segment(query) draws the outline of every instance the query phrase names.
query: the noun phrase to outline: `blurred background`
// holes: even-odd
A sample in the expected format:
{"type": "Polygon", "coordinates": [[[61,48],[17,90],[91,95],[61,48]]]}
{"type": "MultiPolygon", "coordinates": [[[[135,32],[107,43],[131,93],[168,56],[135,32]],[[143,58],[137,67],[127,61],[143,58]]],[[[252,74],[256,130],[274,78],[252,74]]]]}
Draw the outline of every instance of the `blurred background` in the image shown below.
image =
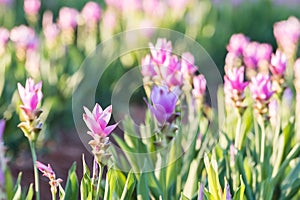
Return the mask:
{"type": "MultiPolygon", "coordinates": [[[[74,160],[78,162],[78,173],[81,169],[80,162],[82,153],[86,153],[86,160],[91,163],[92,157],[83,146],[74,128],[72,112],[72,91],[80,78],[77,71],[85,58],[101,42],[120,32],[139,28],[154,27],[167,28],[181,32],[200,43],[210,55],[222,73],[226,54],[226,46],[231,35],[235,33],[243,33],[255,41],[270,43],[275,48],[275,40],[273,34],[273,25],[276,21],[285,20],[290,16],[300,17],[300,0],[175,0],[117,0],[93,1],[97,4],[84,0],[66,0],[62,1],[54,0],[49,1],[43,0],[0,0],[0,118],[5,118],[7,122],[4,137],[4,142],[7,148],[6,154],[9,159],[9,164],[15,177],[19,171],[23,171],[23,186],[34,181],[31,166],[31,158],[28,143],[22,132],[17,127],[19,120],[18,113],[19,97],[16,90],[18,81],[24,85],[27,77],[32,77],[37,81],[42,79],[44,96],[42,105],[44,122],[43,131],[40,135],[38,145],[38,156],[44,163],[51,163],[58,176],[65,179],[67,175],[67,170],[74,160]]],[[[95,100],[105,107],[110,103],[111,92],[116,81],[129,69],[141,63],[141,59],[145,52],[141,54],[126,54],[110,64],[99,82],[95,100]]],[[[43,199],[49,198],[50,194],[47,179],[42,179],[42,189],[43,199]]],[[[142,97],[144,93],[141,89],[132,99],[133,104],[142,105],[142,97]]],[[[150,38],[151,32],[145,33],[145,39],[150,38]]]]}

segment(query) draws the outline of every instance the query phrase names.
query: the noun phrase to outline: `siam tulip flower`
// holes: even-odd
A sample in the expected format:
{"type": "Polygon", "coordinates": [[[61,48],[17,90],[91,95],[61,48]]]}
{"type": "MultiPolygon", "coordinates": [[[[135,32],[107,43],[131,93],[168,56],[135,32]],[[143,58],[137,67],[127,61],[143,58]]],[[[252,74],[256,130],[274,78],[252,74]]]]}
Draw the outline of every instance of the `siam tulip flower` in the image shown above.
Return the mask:
{"type": "Polygon", "coordinates": [[[158,87],[159,86],[154,86],[152,89],[151,93],[150,98],[152,104],[148,104],[149,109],[152,114],[156,119],[160,126],[165,125],[163,124],[167,122],[171,123],[172,116],[174,113],[176,106],[176,105],[178,98],[173,92],[169,91],[167,87],[166,86],[162,86],[158,87]]]}
{"type": "Polygon", "coordinates": [[[287,63],[287,59],[285,55],[278,50],[277,49],[276,54],[273,54],[271,60],[270,70],[275,77],[283,78],[286,68],[287,63]]]}
{"type": "Polygon", "coordinates": [[[76,28],[77,24],[78,11],[75,9],[67,7],[64,7],[59,10],[59,14],[58,25],[60,29],[65,30],[72,30],[76,28]]]}
{"type": "Polygon", "coordinates": [[[0,55],[2,55],[5,51],[7,42],[8,42],[10,35],[9,31],[7,29],[0,27],[0,55]]]}
{"type": "Polygon", "coordinates": [[[24,0],[24,10],[26,14],[31,15],[37,15],[40,9],[41,5],[41,1],[39,0],[24,0]]]}
{"type": "Polygon", "coordinates": [[[49,183],[51,187],[51,192],[54,194],[58,193],[57,192],[57,188],[63,180],[59,178],[60,179],[56,179],[56,177],[55,173],[51,167],[49,163],[47,167],[45,164],[44,164],[38,161],[36,161],[36,165],[40,172],[44,174],[42,175],[45,176],[50,180],[49,183]]]}
{"type": "Polygon", "coordinates": [[[81,13],[87,24],[95,24],[99,22],[101,16],[102,10],[101,12],[101,8],[98,3],[89,1],[91,2],[86,3],[81,13]]]}
{"type": "Polygon", "coordinates": [[[16,47],[25,50],[33,50],[37,49],[38,45],[38,39],[33,29],[24,25],[19,25],[21,26],[16,27],[11,30],[10,39],[15,43],[16,47]]]}
{"type": "Polygon", "coordinates": [[[103,112],[103,110],[99,104],[96,104],[92,112],[85,107],[84,106],[85,114],[83,114],[83,119],[90,130],[88,134],[92,136],[94,138],[89,143],[93,150],[92,151],[95,157],[95,158],[99,164],[107,162],[107,161],[111,155],[107,150],[109,148],[110,144],[109,139],[107,136],[115,129],[118,124],[119,123],[117,123],[113,125],[107,126],[109,121],[111,117],[112,110],[112,106],[107,107],[103,112]]]}
{"type": "Polygon", "coordinates": [[[181,63],[177,56],[173,55],[166,55],[166,57],[163,64],[159,67],[161,78],[162,78],[162,82],[168,86],[169,88],[174,87],[181,86],[183,83],[183,75],[181,71],[181,63]]]}
{"type": "Polygon", "coordinates": [[[244,91],[248,84],[248,82],[244,82],[244,72],[245,68],[244,67],[240,67],[240,68],[227,69],[226,74],[224,77],[224,92],[227,103],[232,102],[238,109],[244,106],[241,104],[243,103],[244,97],[244,91]]]}
{"type": "Polygon", "coordinates": [[[230,187],[228,183],[226,181],[225,189],[226,195],[225,199],[228,200],[232,200],[232,197],[230,191],[230,187]]]}
{"type": "Polygon", "coordinates": [[[98,104],[96,104],[92,112],[88,109],[85,107],[84,106],[85,114],[83,114],[83,118],[88,128],[90,129],[89,134],[93,136],[96,135],[98,135],[102,137],[106,137],[115,129],[118,124],[117,123],[113,125],[107,126],[109,121],[111,117],[112,110],[112,106],[107,107],[104,111],[102,109],[100,105],[98,104]]]}
{"type": "Polygon", "coordinates": [[[103,27],[105,27],[110,31],[108,32],[113,32],[113,31],[117,25],[117,17],[115,12],[111,9],[107,9],[107,11],[106,9],[103,15],[102,21],[103,25],[103,27]]]}
{"type": "Polygon", "coordinates": [[[296,52],[297,48],[297,45],[300,38],[300,22],[297,18],[292,16],[287,19],[288,20],[278,22],[274,24],[274,28],[273,32],[277,42],[281,50],[289,57],[293,56],[296,52]]]}
{"type": "Polygon", "coordinates": [[[244,50],[243,54],[244,58],[244,62],[247,68],[257,69],[261,63],[263,64],[270,61],[272,53],[272,46],[268,44],[261,44],[257,42],[252,42],[248,44],[244,50]]]}
{"type": "Polygon", "coordinates": [[[34,80],[30,78],[28,78],[26,82],[25,89],[19,82],[18,84],[18,88],[19,94],[23,104],[20,107],[24,112],[26,118],[30,119],[31,120],[37,117],[41,114],[41,110],[37,108],[38,104],[41,102],[43,95],[41,90],[42,88],[42,82],[35,84],[34,80]]]}
{"type": "Polygon", "coordinates": [[[252,97],[255,101],[255,110],[261,115],[266,113],[267,112],[267,108],[270,99],[274,93],[274,92],[272,89],[272,85],[270,77],[268,75],[258,74],[257,76],[252,78],[250,86],[251,94],[252,92],[252,97]]]}
{"type": "Polygon", "coordinates": [[[205,77],[201,74],[197,76],[194,76],[193,79],[193,85],[194,89],[192,91],[193,95],[195,99],[201,99],[202,101],[204,94],[205,96],[206,86],[207,83],[205,77]]]}
{"type": "Polygon", "coordinates": [[[157,73],[155,69],[157,67],[155,62],[153,60],[149,54],[145,56],[142,60],[141,72],[144,77],[152,77],[157,75],[157,73]]]}
{"type": "Polygon", "coordinates": [[[155,46],[151,43],[149,44],[152,57],[155,62],[157,62],[157,64],[164,64],[164,63],[167,58],[167,56],[171,55],[172,51],[172,45],[171,41],[168,41],[164,38],[159,38],[155,46]]]}
{"type": "Polygon", "coordinates": [[[187,52],[185,53],[183,53],[181,59],[181,70],[183,74],[184,77],[187,78],[192,77],[193,75],[197,70],[197,69],[194,64],[195,60],[194,62],[194,57],[191,53],[187,52]]]}
{"type": "Polygon", "coordinates": [[[244,50],[249,43],[250,43],[250,39],[243,34],[239,33],[241,34],[235,34],[231,36],[229,43],[227,46],[228,53],[229,52],[235,54],[236,56],[240,56],[243,55],[244,50]]]}

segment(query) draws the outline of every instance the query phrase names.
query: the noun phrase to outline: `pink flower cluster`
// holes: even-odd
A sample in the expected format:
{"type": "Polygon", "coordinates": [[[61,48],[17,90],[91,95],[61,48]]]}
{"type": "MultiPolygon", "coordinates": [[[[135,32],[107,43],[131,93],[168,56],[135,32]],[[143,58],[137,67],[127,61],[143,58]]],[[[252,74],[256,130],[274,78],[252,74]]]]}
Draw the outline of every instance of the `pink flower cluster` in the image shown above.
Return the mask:
{"type": "Polygon", "coordinates": [[[175,87],[180,87],[183,83],[185,79],[191,79],[197,69],[194,65],[194,58],[192,54],[188,53],[184,53],[180,60],[176,55],[172,55],[172,46],[171,42],[165,39],[159,38],[155,46],[151,43],[149,44],[150,48],[151,55],[147,54],[143,60],[142,58],[142,68],[141,72],[145,79],[155,82],[159,82],[164,85],[166,85],[170,88],[175,87]]]}
{"type": "Polygon", "coordinates": [[[274,24],[274,35],[278,44],[280,49],[288,56],[292,56],[296,53],[297,45],[299,41],[300,37],[300,21],[295,17],[289,17],[287,20],[281,21],[274,24]]]}
{"type": "Polygon", "coordinates": [[[29,15],[37,15],[40,9],[41,5],[41,1],[39,0],[24,0],[24,12],[29,15]]]}
{"type": "Polygon", "coordinates": [[[34,29],[31,28],[24,25],[19,25],[21,26],[15,27],[11,30],[10,37],[10,39],[14,42],[18,50],[19,49],[29,50],[33,50],[37,49],[38,45],[38,37],[37,37],[35,32],[34,29]]]}
{"type": "Polygon", "coordinates": [[[272,54],[272,46],[266,43],[251,42],[250,39],[242,34],[234,34],[230,39],[229,43],[227,47],[228,53],[226,57],[226,68],[239,67],[243,65],[247,67],[255,70],[262,66],[267,66],[268,68],[268,63],[270,62],[272,54]]]}

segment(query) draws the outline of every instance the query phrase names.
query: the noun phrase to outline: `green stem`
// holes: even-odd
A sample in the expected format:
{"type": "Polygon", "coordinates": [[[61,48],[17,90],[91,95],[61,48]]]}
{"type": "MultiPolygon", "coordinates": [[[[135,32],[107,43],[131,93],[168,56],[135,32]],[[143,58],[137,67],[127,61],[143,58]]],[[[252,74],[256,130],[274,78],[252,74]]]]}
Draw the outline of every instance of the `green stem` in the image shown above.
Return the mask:
{"type": "Polygon", "coordinates": [[[266,138],[266,134],[264,124],[263,122],[260,123],[261,129],[261,134],[262,132],[261,137],[261,149],[260,158],[260,162],[263,163],[265,158],[265,154],[266,138]]]}
{"type": "Polygon", "coordinates": [[[37,158],[35,148],[35,142],[31,141],[29,141],[31,151],[32,155],[33,164],[34,168],[34,174],[35,186],[36,200],[40,200],[39,187],[39,183],[38,170],[36,164],[37,158]]]}
{"type": "Polygon", "coordinates": [[[241,127],[242,123],[240,122],[242,122],[242,118],[240,114],[239,113],[238,118],[236,129],[235,142],[235,149],[236,147],[239,151],[241,148],[242,143],[241,134],[241,127]]]}
{"type": "Polygon", "coordinates": [[[103,168],[102,164],[99,164],[99,173],[97,186],[96,197],[95,199],[98,200],[100,197],[101,183],[102,178],[103,168]]]}
{"type": "Polygon", "coordinates": [[[56,200],[56,193],[54,192],[52,192],[52,200],[56,200]]]}
{"type": "Polygon", "coordinates": [[[163,199],[168,199],[167,196],[167,192],[166,177],[166,168],[167,170],[166,163],[167,163],[166,159],[167,159],[164,153],[162,151],[161,156],[162,161],[160,176],[161,180],[161,184],[163,192],[163,199]]]}

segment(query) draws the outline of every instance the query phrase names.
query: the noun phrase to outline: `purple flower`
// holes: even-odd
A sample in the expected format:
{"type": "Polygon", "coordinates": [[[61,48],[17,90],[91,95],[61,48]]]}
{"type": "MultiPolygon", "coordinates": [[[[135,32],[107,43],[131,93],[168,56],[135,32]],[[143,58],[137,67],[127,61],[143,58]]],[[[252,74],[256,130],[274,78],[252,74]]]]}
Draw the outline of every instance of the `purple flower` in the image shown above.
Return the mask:
{"type": "Polygon", "coordinates": [[[169,55],[171,55],[172,49],[172,45],[171,41],[168,41],[164,38],[159,38],[155,46],[151,43],[149,44],[151,53],[152,55],[153,60],[159,64],[163,64],[169,55]]]}
{"type": "Polygon", "coordinates": [[[37,105],[41,102],[43,95],[41,90],[42,88],[42,82],[35,84],[34,80],[30,78],[28,78],[26,82],[25,89],[19,82],[18,85],[18,89],[20,97],[22,101],[23,105],[20,106],[21,109],[25,112],[26,116],[27,116],[30,118],[34,117],[34,115],[37,109],[37,105]]]}
{"type": "Polygon", "coordinates": [[[232,198],[230,192],[230,187],[228,183],[227,182],[225,186],[226,196],[226,200],[232,200],[232,198]]]}
{"type": "Polygon", "coordinates": [[[193,75],[197,70],[197,69],[194,64],[194,57],[191,53],[187,52],[182,54],[181,63],[181,70],[184,76],[189,77],[193,75]]]}
{"type": "Polygon", "coordinates": [[[271,60],[270,70],[274,76],[283,77],[285,72],[287,63],[287,59],[285,55],[278,50],[277,49],[276,54],[273,54],[271,60]]]}
{"type": "Polygon", "coordinates": [[[95,2],[91,2],[91,1],[87,3],[86,3],[81,13],[84,18],[87,24],[88,23],[92,23],[94,24],[99,22],[101,16],[102,10],[101,12],[101,7],[95,2]]]}
{"type": "Polygon", "coordinates": [[[207,85],[205,77],[201,74],[197,76],[194,76],[193,79],[193,85],[194,89],[192,91],[194,98],[202,98],[204,96],[206,89],[206,83],[207,85]]]}
{"type": "Polygon", "coordinates": [[[281,49],[288,55],[293,54],[296,50],[297,46],[296,46],[299,40],[300,36],[300,24],[299,20],[295,17],[289,17],[288,20],[278,22],[274,24],[274,28],[273,32],[277,42],[281,49]]]}
{"type": "Polygon", "coordinates": [[[274,93],[274,92],[272,89],[272,84],[269,76],[268,75],[264,75],[259,73],[256,77],[252,77],[251,81],[250,88],[252,94],[252,98],[257,101],[263,103],[267,103],[271,97],[274,93]]]}
{"type": "Polygon", "coordinates": [[[68,30],[76,28],[77,24],[78,11],[75,9],[67,7],[64,7],[60,9],[59,14],[58,24],[61,29],[64,30],[68,30]]]}
{"type": "Polygon", "coordinates": [[[84,106],[85,114],[83,114],[83,119],[90,130],[88,133],[92,136],[97,135],[104,137],[108,136],[116,127],[118,125],[117,123],[113,125],[107,126],[111,117],[112,110],[112,106],[108,106],[103,112],[103,110],[99,104],[96,104],[92,112],[87,108],[85,107],[84,106]]]}
{"type": "Polygon", "coordinates": [[[40,0],[24,0],[24,10],[26,14],[31,15],[37,15],[39,11],[41,4],[40,0]]]}
{"type": "Polygon", "coordinates": [[[0,143],[1,143],[3,136],[5,128],[6,121],[3,119],[1,119],[0,122],[0,143]]]}
{"type": "Polygon", "coordinates": [[[240,68],[227,69],[226,74],[224,77],[224,92],[227,99],[230,99],[234,101],[239,101],[243,100],[244,96],[244,91],[248,84],[248,82],[244,82],[244,72],[245,68],[244,67],[240,67],[240,68]]]}
{"type": "Polygon", "coordinates": [[[162,125],[166,122],[168,121],[168,120],[174,112],[178,98],[173,92],[169,91],[167,87],[166,86],[162,86],[158,87],[159,86],[154,86],[152,89],[150,97],[152,104],[148,104],[149,109],[152,114],[156,119],[160,125],[162,125]]]}
{"type": "Polygon", "coordinates": [[[231,36],[229,43],[227,46],[228,53],[229,52],[233,53],[237,56],[241,56],[242,55],[244,50],[249,43],[250,42],[249,38],[242,34],[235,34],[231,36]]]}
{"type": "Polygon", "coordinates": [[[14,27],[11,31],[10,37],[17,47],[17,48],[21,48],[27,50],[35,50],[38,46],[38,39],[36,36],[35,31],[31,28],[24,25],[21,25],[17,27],[14,27]]]}

